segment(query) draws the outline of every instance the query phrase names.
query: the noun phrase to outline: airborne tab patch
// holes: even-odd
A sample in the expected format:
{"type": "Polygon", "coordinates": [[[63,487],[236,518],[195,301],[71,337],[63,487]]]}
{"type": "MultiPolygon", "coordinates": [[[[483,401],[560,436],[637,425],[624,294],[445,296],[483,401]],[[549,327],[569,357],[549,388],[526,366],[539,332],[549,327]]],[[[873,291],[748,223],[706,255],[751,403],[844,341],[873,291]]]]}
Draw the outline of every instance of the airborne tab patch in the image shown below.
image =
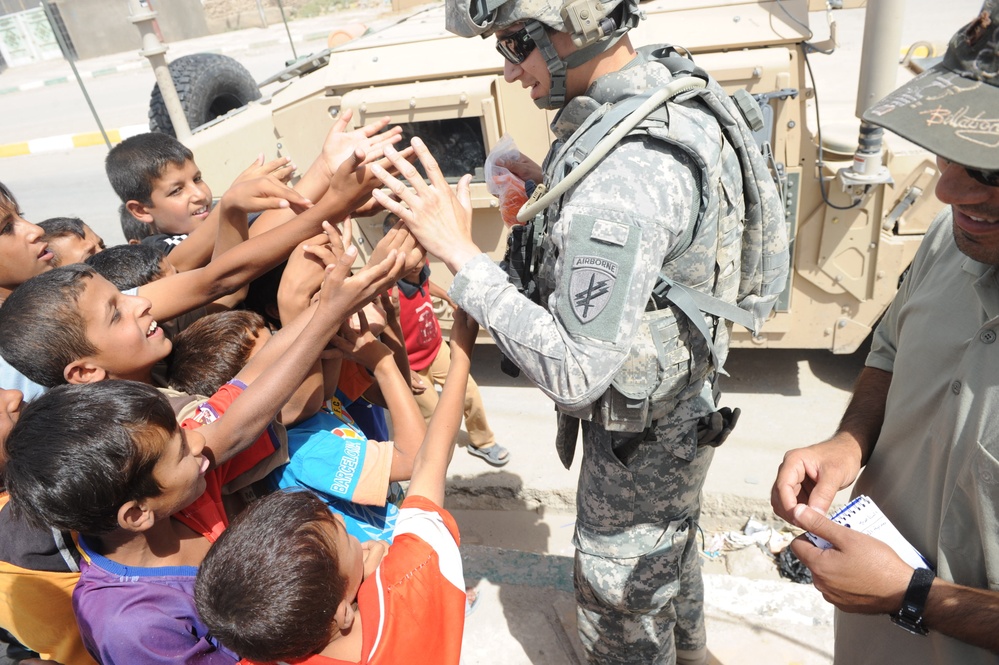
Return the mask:
{"type": "Polygon", "coordinates": [[[571,265],[570,290],[573,312],[582,323],[588,323],[598,316],[609,303],[618,272],[618,264],[605,258],[585,255],[575,257],[571,265]]]}

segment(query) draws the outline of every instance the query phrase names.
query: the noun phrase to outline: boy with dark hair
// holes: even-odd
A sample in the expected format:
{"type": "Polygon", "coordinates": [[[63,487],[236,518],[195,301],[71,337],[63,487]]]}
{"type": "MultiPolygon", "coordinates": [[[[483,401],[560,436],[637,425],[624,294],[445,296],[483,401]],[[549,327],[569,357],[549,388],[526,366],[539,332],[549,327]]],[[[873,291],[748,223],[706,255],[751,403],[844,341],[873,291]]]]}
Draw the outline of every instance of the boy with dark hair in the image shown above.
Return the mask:
{"type": "MultiPolygon", "coordinates": [[[[44,232],[40,227],[29,222],[21,216],[20,206],[8,188],[0,181],[0,304],[24,281],[52,269],[54,255],[43,240],[44,232]]],[[[20,391],[27,401],[44,392],[43,387],[27,378],[13,367],[5,357],[0,357],[0,386],[20,391]]]]}
{"type": "Polygon", "coordinates": [[[202,178],[191,151],[174,137],[160,133],[145,133],[125,139],[109,152],[105,160],[105,169],[112,187],[122,202],[125,210],[141,223],[149,225],[154,234],[163,236],[160,240],[168,245],[178,236],[189,234],[207,218],[212,208],[212,191],[202,178]]]}
{"type": "MultiPolygon", "coordinates": [[[[0,604],[0,663],[20,662],[29,663],[31,658],[71,665],[96,665],[83,645],[72,608],[71,596],[79,576],[80,555],[70,533],[28,524],[12,515],[12,509],[0,473],[0,597],[6,600],[0,604]]],[[[0,469],[4,464],[3,443],[16,422],[25,403],[21,391],[0,388],[0,469]]]]}
{"type": "Polygon", "coordinates": [[[77,217],[54,217],[40,222],[39,226],[46,232],[43,240],[47,242],[50,250],[54,252],[53,266],[66,265],[83,262],[88,258],[97,254],[105,249],[104,240],[98,235],[85,223],[77,217]]]}
{"type": "Polygon", "coordinates": [[[220,509],[222,485],[270,453],[267,439],[257,439],[312,366],[346,316],[362,306],[400,270],[403,257],[395,254],[347,279],[355,253],[347,252],[337,266],[329,270],[320,297],[311,310],[280,332],[228,387],[202,406],[202,415],[178,425],[169,402],[154,388],[137,382],[112,381],[80,386],[61,386],[27,406],[7,440],[5,476],[13,508],[34,523],[80,532],[80,545],[86,559],[72,599],[86,647],[104,665],[119,663],[234,663],[237,656],[219,648],[195,613],[192,596],[195,571],[210,544],[226,527],[226,516],[220,509]],[[219,418],[203,417],[210,412],[224,412],[219,418]]]}
{"type": "Polygon", "coordinates": [[[114,246],[87,258],[84,262],[109,281],[121,291],[127,291],[149,283],[177,272],[163,251],[152,245],[134,244],[114,246]]]}
{"type": "Polygon", "coordinates": [[[199,614],[220,642],[256,662],[290,661],[310,665],[349,663],[397,663],[412,660],[413,649],[419,649],[419,661],[439,665],[459,663],[465,603],[457,524],[443,508],[445,477],[461,419],[465,385],[478,325],[458,311],[452,331],[453,359],[442,395],[416,459],[409,488],[396,529],[396,540],[379,562],[377,552],[366,558],[363,548],[318,501],[300,493],[270,495],[256,502],[233,523],[207,554],[197,576],[195,595],[199,614]]]}
{"type": "Polygon", "coordinates": [[[190,395],[211,395],[234,376],[247,364],[254,354],[255,349],[262,348],[272,334],[263,318],[258,313],[246,310],[232,310],[208,315],[191,324],[173,340],[173,348],[169,361],[168,385],[174,389],[190,395]]]}

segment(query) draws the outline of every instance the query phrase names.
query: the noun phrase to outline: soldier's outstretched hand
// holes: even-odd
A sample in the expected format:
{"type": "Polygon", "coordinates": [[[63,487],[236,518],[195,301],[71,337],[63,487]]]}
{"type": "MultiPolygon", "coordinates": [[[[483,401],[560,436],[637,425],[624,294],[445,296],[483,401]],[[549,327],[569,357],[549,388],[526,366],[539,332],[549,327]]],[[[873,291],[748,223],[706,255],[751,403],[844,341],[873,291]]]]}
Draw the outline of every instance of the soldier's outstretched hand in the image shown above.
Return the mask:
{"type": "Polygon", "coordinates": [[[451,189],[437,163],[421,139],[414,137],[411,144],[428,177],[429,183],[424,180],[415,167],[391,146],[385,146],[385,156],[410,186],[375,163],[370,166],[372,172],[392,194],[376,189],[373,196],[385,209],[397,215],[426,250],[440,258],[454,274],[470,259],[482,252],[471,239],[472,211],[469,190],[471,176],[466,174],[459,180],[456,192],[451,189]]]}

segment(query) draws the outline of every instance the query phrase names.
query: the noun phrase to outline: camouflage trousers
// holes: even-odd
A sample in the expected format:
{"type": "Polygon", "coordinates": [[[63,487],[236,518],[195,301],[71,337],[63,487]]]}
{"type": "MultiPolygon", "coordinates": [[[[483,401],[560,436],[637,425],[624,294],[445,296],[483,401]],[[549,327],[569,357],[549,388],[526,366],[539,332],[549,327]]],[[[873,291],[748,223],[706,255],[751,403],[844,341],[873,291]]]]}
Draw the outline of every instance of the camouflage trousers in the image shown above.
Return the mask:
{"type": "Polygon", "coordinates": [[[660,423],[644,433],[609,432],[596,423],[583,423],[583,457],[577,495],[577,523],[574,541],[576,548],[574,579],[578,606],[577,615],[580,637],[591,664],[674,665],[677,651],[703,651],[706,646],[703,606],[703,585],[699,562],[696,523],[700,513],[700,494],[714,450],[711,446],[697,447],[696,420],[660,423]]]}

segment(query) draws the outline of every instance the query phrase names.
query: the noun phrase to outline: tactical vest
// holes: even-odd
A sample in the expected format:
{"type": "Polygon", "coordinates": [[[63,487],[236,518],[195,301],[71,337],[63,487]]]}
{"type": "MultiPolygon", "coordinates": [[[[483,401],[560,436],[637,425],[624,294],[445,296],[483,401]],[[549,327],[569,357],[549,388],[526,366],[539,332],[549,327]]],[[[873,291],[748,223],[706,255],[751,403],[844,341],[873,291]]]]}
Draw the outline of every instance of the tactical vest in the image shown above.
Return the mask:
{"type": "MultiPolygon", "coordinates": [[[[788,268],[787,236],[784,213],[772,178],[742,114],[717,83],[687,59],[674,56],[657,60],[676,74],[694,74],[708,81],[705,87],[678,95],[646,116],[627,136],[651,136],[687,153],[700,170],[700,205],[673,249],[668,253],[624,364],[592,410],[590,418],[611,431],[641,431],[670,412],[677,404],[700,394],[705,378],[714,371],[723,372],[731,327],[719,319],[740,322],[757,334],[785,285],[788,268]],[[717,119],[725,141],[707,141],[700,120],[706,112],[717,119]]],[[[641,104],[642,98],[630,97],[595,111],[545,163],[545,181],[549,191],[568,175],[620,121],[641,104]]],[[[556,251],[547,232],[561,213],[562,199],[546,207],[539,225],[541,255],[556,251]]],[[[553,260],[536,260],[541,273],[536,275],[543,299],[554,290],[553,260]]],[[[669,52],[653,46],[649,51],[655,57],[669,52]]]]}

